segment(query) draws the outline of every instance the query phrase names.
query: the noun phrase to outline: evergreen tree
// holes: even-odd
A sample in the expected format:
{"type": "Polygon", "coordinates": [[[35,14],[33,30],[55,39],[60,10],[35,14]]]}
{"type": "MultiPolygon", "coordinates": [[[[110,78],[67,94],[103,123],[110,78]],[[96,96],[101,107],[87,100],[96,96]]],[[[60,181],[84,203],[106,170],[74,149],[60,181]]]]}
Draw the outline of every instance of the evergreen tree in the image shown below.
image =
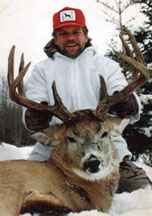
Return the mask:
{"type": "Polygon", "coordinates": [[[8,85],[6,77],[7,76],[3,75],[7,73],[1,73],[0,80],[0,143],[3,142],[9,143],[18,146],[22,146],[29,145],[33,144],[33,140],[30,138],[30,134],[25,128],[22,123],[22,107],[16,104],[10,100],[9,96],[8,85]]]}
{"type": "MultiPolygon", "coordinates": [[[[143,106],[143,111],[141,115],[141,119],[135,124],[131,125],[126,129],[125,134],[129,147],[134,154],[135,160],[141,153],[144,158],[146,163],[152,165],[152,100],[147,99],[146,104],[144,101],[143,106]]],[[[152,66],[152,1],[150,0],[137,0],[136,3],[140,3],[141,7],[141,12],[145,15],[147,19],[142,27],[140,27],[138,31],[135,31],[134,35],[137,41],[141,51],[144,58],[144,61],[146,65],[149,69],[150,74],[152,75],[151,64],[152,66]]],[[[150,77],[150,80],[141,88],[140,93],[144,95],[152,95],[152,80],[150,77]]],[[[142,102],[142,98],[141,96],[141,100],[142,102]]]]}
{"type": "Polygon", "coordinates": [[[148,19],[144,22],[144,26],[140,28],[138,32],[135,32],[135,36],[137,41],[140,45],[142,53],[143,53],[144,59],[147,64],[152,63],[152,1],[150,0],[137,0],[136,3],[140,3],[141,7],[141,11],[145,16],[148,19]]]}
{"type": "MultiPolygon", "coordinates": [[[[149,100],[149,96],[150,94],[152,99],[152,78],[137,92],[139,94],[142,102],[143,108],[140,121],[139,121],[132,125],[129,125],[124,132],[124,136],[128,144],[129,149],[133,154],[133,159],[136,160],[139,156],[142,157],[147,164],[152,165],[152,100],[149,100]]],[[[117,29],[121,29],[124,24],[122,21],[122,14],[124,10],[129,7],[133,4],[140,4],[141,11],[145,16],[147,20],[145,21],[143,26],[139,28],[139,30],[134,32],[134,35],[138,43],[141,52],[144,58],[144,61],[149,70],[152,76],[152,0],[134,0],[128,1],[124,8],[122,8],[122,0],[117,1],[119,8],[121,13],[118,13],[119,17],[118,22],[113,22],[114,18],[112,17],[110,12],[116,11],[117,7],[110,7],[110,5],[101,0],[96,2],[100,2],[106,8],[106,12],[109,8],[110,11],[108,15],[111,19],[110,21],[116,24],[117,29]]],[[[115,61],[119,62],[120,65],[123,69],[123,73],[130,82],[130,69],[127,64],[125,64],[119,57],[115,55],[111,48],[112,47],[118,50],[118,43],[111,39],[110,49],[108,50],[106,55],[111,58],[115,61]]],[[[127,22],[124,26],[131,30],[131,26],[129,21],[129,26],[127,22]]]]}
{"type": "MultiPolygon", "coordinates": [[[[150,80],[137,92],[140,96],[143,108],[140,120],[136,123],[132,125],[129,125],[124,132],[124,136],[128,144],[128,146],[130,150],[133,154],[133,159],[136,160],[139,156],[142,157],[147,164],[152,165],[152,102],[147,95],[152,95],[152,80],[150,77],[150,80]],[[144,101],[143,99],[144,96],[144,101]]],[[[139,30],[134,32],[134,35],[138,43],[138,45],[143,56],[145,65],[149,68],[149,71],[152,76],[152,20],[152,2],[149,0],[139,0],[135,3],[140,3],[141,7],[141,12],[146,16],[147,20],[145,21],[143,26],[139,28],[139,30]]],[[[125,76],[127,76],[129,69],[126,64],[122,64],[124,63],[112,52],[114,51],[109,50],[107,54],[107,56],[120,63],[120,67],[122,65],[125,76]]]]}

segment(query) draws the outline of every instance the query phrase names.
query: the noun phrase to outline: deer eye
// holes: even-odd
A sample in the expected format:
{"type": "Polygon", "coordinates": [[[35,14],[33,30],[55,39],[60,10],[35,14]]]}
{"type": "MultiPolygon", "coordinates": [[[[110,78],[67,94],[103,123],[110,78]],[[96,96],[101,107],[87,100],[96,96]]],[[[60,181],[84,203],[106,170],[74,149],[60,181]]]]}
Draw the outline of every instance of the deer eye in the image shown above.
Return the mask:
{"type": "Polygon", "coordinates": [[[68,138],[67,136],[67,141],[72,142],[70,143],[75,143],[76,141],[74,138],[69,136],[68,138]]]}
{"type": "Polygon", "coordinates": [[[102,138],[106,137],[108,134],[107,132],[104,132],[101,137],[102,138]]]}

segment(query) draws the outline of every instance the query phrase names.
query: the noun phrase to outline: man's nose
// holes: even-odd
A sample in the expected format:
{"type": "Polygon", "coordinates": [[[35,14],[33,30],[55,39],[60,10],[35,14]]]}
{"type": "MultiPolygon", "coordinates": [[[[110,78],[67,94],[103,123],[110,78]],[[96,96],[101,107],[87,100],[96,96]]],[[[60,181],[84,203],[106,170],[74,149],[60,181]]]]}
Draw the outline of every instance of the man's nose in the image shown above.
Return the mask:
{"type": "Polygon", "coordinates": [[[74,39],[74,35],[71,33],[69,33],[67,39],[69,40],[73,40],[74,39]]]}

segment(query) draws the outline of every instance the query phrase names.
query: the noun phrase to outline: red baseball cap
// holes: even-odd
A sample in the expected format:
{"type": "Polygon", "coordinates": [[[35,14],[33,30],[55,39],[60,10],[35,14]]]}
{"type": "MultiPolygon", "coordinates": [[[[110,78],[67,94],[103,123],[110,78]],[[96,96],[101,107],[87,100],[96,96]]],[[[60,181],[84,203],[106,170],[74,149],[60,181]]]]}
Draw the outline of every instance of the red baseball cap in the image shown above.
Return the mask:
{"type": "Polygon", "coordinates": [[[71,25],[83,27],[86,26],[84,14],[83,13],[80,9],[68,7],[66,7],[62,9],[61,10],[54,14],[53,19],[53,30],[55,30],[62,27],[71,26],[71,25]]]}

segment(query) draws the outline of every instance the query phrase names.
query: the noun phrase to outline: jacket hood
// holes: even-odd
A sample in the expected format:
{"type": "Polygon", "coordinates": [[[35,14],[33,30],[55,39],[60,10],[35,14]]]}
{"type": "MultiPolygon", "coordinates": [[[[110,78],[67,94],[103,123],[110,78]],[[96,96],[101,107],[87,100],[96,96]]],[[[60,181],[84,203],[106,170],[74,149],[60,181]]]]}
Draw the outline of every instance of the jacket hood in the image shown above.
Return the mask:
{"type": "MultiPolygon", "coordinates": [[[[44,51],[48,57],[53,58],[53,57],[56,52],[60,52],[60,51],[57,45],[55,44],[54,39],[51,39],[45,46],[43,50],[44,50],[44,51]]],[[[86,44],[85,48],[92,46],[91,40],[90,38],[86,44]]]]}

